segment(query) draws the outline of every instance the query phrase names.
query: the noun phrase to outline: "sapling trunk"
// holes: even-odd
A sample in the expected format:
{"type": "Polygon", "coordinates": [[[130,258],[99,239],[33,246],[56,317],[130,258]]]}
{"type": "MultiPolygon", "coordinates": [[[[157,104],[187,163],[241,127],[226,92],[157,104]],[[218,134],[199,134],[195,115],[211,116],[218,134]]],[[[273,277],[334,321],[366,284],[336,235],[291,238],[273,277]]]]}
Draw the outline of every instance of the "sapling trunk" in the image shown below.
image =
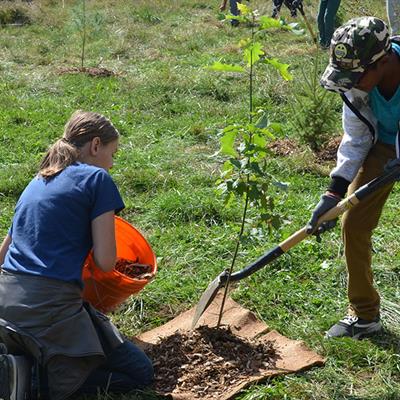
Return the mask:
{"type": "Polygon", "coordinates": [[[85,53],[86,37],[87,32],[86,31],[86,0],[82,0],[82,42],[81,61],[81,68],[85,67],[84,66],[85,53]]]}
{"type": "MultiPolygon", "coordinates": [[[[219,328],[221,323],[224,307],[227,295],[229,288],[230,281],[230,277],[232,274],[236,260],[244,230],[248,207],[249,199],[249,191],[250,173],[248,173],[246,178],[246,182],[245,201],[242,218],[240,231],[237,240],[235,250],[231,264],[228,273],[227,279],[225,284],[223,297],[218,318],[217,328],[219,328]]],[[[253,52],[251,50],[250,57],[249,82],[249,122],[252,123],[253,119],[253,79],[254,75],[253,62],[252,56],[253,52]]],[[[253,14],[253,20],[251,26],[251,42],[254,43],[254,32],[255,18],[253,14]]],[[[252,138],[251,132],[249,141],[251,142],[252,138]]],[[[250,155],[248,158],[248,163],[250,163],[250,155]]]]}

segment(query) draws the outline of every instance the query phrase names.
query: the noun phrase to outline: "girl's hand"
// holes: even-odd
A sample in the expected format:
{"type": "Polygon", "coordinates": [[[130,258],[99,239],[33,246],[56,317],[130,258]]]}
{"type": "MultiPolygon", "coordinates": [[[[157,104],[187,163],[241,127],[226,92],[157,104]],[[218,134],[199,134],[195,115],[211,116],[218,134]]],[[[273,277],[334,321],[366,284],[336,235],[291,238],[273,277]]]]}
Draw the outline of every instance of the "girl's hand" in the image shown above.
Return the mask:
{"type": "Polygon", "coordinates": [[[219,11],[225,11],[227,2],[226,0],[222,2],[219,9],[221,10],[219,11]]]}

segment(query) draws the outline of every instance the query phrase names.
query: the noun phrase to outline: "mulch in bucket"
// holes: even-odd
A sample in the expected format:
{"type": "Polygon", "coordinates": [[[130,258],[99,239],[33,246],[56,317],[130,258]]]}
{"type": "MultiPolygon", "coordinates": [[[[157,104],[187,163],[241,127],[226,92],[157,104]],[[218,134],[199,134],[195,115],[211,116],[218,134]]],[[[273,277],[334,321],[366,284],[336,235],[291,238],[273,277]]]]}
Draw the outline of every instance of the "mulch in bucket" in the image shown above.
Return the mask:
{"type": "Polygon", "coordinates": [[[107,313],[114,310],[132,295],[139,293],[150,281],[155,276],[157,269],[156,257],[150,245],[141,233],[133,226],[123,219],[115,216],[115,233],[118,259],[115,268],[111,271],[105,272],[96,266],[91,253],[86,259],[82,274],[82,279],[84,283],[83,298],[103,313],[107,313]]]}
{"type": "Polygon", "coordinates": [[[324,364],[323,358],[305,346],[304,342],[292,340],[268,328],[266,324],[258,320],[253,313],[245,309],[231,299],[227,299],[220,329],[216,327],[222,297],[220,293],[200,319],[198,328],[192,331],[190,328],[195,308],[184,313],[162,326],[146,332],[135,338],[137,342],[152,358],[155,370],[155,379],[157,392],[170,398],[183,400],[196,399],[214,399],[225,400],[230,399],[247,386],[264,380],[270,377],[299,371],[324,364]]]}

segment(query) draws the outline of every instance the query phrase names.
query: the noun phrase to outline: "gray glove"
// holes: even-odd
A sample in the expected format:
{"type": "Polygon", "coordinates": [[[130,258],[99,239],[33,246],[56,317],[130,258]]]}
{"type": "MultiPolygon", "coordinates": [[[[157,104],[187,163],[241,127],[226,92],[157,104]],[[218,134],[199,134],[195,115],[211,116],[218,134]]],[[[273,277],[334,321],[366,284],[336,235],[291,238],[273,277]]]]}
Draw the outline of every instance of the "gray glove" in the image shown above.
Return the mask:
{"type": "Polygon", "coordinates": [[[337,218],[333,220],[324,222],[316,229],[317,223],[319,218],[330,209],[334,207],[338,204],[341,199],[337,197],[332,194],[324,194],[315,208],[312,214],[312,216],[306,227],[306,232],[309,234],[313,234],[317,236],[317,237],[324,232],[333,228],[336,224],[337,218]]]}
{"type": "MultiPolygon", "coordinates": [[[[384,167],[384,171],[386,172],[390,172],[392,169],[400,167],[400,158],[396,158],[388,161],[384,167]]],[[[400,181],[400,173],[399,175],[396,179],[396,181],[400,181]]]]}

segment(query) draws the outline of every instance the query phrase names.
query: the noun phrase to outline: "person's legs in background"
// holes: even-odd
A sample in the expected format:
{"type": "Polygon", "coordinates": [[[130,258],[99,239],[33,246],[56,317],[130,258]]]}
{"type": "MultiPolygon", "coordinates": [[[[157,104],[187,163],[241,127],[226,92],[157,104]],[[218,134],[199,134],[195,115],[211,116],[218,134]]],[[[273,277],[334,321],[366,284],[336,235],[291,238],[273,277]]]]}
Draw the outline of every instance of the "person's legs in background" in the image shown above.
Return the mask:
{"type": "Polygon", "coordinates": [[[271,17],[273,18],[277,18],[279,14],[281,7],[283,3],[283,0],[273,0],[273,6],[272,13],[271,17]]]}
{"type": "Polygon", "coordinates": [[[330,46],[331,39],[333,35],[335,28],[335,18],[340,5],[341,0],[328,0],[327,3],[325,15],[325,46],[328,47],[330,46]]]}
{"type": "MultiPolygon", "coordinates": [[[[239,10],[237,4],[241,2],[240,0],[230,0],[230,13],[235,16],[238,16],[239,14],[239,10]]],[[[231,25],[233,26],[237,26],[239,23],[239,21],[235,20],[231,20],[231,25]]]]}
{"type": "Polygon", "coordinates": [[[339,7],[341,0],[320,0],[319,9],[317,17],[317,21],[319,33],[319,43],[322,48],[329,48],[331,39],[334,32],[335,26],[335,17],[339,7]]]}
{"type": "Polygon", "coordinates": [[[95,394],[102,391],[106,391],[110,393],[126,393],[133,390],[146,388],[153,384],[154,374],[152,363],[145,353],[138,347],[129,341],[125,341],[112,352],[107,359],[106,363],[92,372],[76,394],[95,394]]]}
{"type": "Polygon", "coordinates": [[[317,22],[319,33],[319,43],[321,47],[326,47],[325,23],[325,15],[328,2],[328,0],[320,0],[318,13],[317,18],[317,22]]]}
{"type": "Polygon", "coordinates": [[[391,35],[399,35],[400,33],[400,1],[398,0],[386,0],[387,16],[391,31],[391,35]]]}
{"type": "Polygon", "coordinates": [[[297,16],[297,9],[295,5],[292,3],[294,3],[293,0],[284,0],[284,3],[286,7],[290,10],[291,16],[291,17],[296,18],[297,16]]]}

